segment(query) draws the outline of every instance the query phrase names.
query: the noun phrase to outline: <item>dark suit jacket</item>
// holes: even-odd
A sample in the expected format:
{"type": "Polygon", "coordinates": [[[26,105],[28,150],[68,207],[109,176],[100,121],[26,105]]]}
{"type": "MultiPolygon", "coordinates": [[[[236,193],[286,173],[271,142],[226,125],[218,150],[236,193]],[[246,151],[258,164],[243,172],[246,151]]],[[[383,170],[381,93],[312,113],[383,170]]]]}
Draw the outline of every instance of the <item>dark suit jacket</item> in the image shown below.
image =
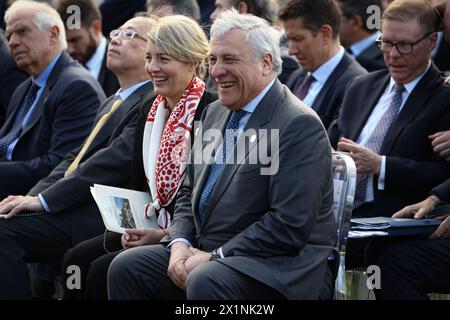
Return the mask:
{"type": "MultiPolygon", "coordinates": [[[[337,118],[346,86],[350,80],[359,75],[365,74],[368,72],[358,64],[349,54],[345,53],[343,57],[322,88],[311,107],[317,112],[325,128],[328,128],[333,120],[337,118]]],[[[295,93],[307,75],[307,74],[302,68],[293,72],[286,84],[293,93],[295,93]]]]}
{"type": "MultiPolygon", "coordinates": [[[[203,155],[205,162],[188,166],[188,173],[176,203],[175,218],[169,229],[170,238],[184,238],[206,252],[222,246],[225,257],[220,262],[274,288],[288,298],[318,298],[328,257],[332,252],[336,239],[336,228],[332,210],[331,149],[324,129],[315,113],[303,104],[284,86],[277,80],[256,108],[245,128],[254,130],[255,140],[241,136],[237,145],[247,140],[247,153],[239,153],[237,162],[226,166],[207,205],[205,221],[201,224],[198,218],[199,199],[210,170],[208,163],[214,156],[205,150],[221,145],[221,139],[203,140],[199,134],[194,142],[193,155],[203,155]],[[272,129],[279,133],[279,140],[269,139],[268,145],[259,144],[268,155],[272,154],[272,164],[274,169],[279,165],[278,173],[271,175],[260,175],[261,164],[249,164],[248,155],[256,151],[256,141],[274,133],[272,129]],[[274,152],[270,153],[270,142],[274,142],[274,152]],[[279,151],[275,143],[279,141],[279,151]],[[279,162],[275,158],[279,154],[279,162]]],[[[232,113],[217,101],[206,110],[201,132],[205,133],[208,129],[223,130],[232,113]]]]}
{"type": "Polygon", "coordinates": [[[444,39],[442,39],[441,43],[440,43],[436,54],[433,58],[433,60],[438,69],[442,71],[450,71],[450,44],[444,39]]]}
{"type": "MultiPolygon", "coordinates": [[[[25,194],[38,181],[49,174],[53,168],[59,164],[68,152],[79,146],[89,133],[99,106],[105,98],[103,91],[95,79],[80,65],[72,60],[64,51],[53,69],[27,125],[22,132],[12,154],[12,161],[6,161],[0,162],[0,175],[1,179],[0,192],[2,197],[12,194],[25,194]]],[[[16,89],[9,105],[6,123],[0,130],[0,137],[10,130],[15,119],[15,115],[31,83],[30,77],[16,89]]]]}
{"type": "Polygon", "coordinates": [[[3,126],[9,103],[14,91],[18,85],[24,81],[28,76],[25,72],[19,69],[18,68],[14,60],[10,55],[8,48],[8,44],[4,38],[3,32],[4,31],[0,30],[0,89],[0,127],[3,126]]]}
{"type": "Polygon", "coordinates": [[[375,71],[383,69],[387,69],[384,61],[383,54],[374,42],[373,44],[363,51],[355,58],[357,62],[369,72],[375,71]]]}
{"type": "MultiPolygon", "coordinates": [[[[389,216],[407,205],[421,201],[428,195],[429,190],[441,183],[450,176],[450,164],[433,152],[430,140],[428,136],[438,131],[448,130],[450,126],[450,88],[442,84],[440,73],[433,64],[410,94],[396,120],[388,132],[381,149],[380,154],[386,156],[385,190],[377,190],[378,178],[374,177],[374,204],[363,210],[354,210],[354,215],[379,215],[389,216]]],[[[340,135],[355,141],[359,136],[362,129],[388,84],[390,77],[387,69],[356,78],[350,83],[343,100],[339,123],[340,135]]]]}
{"type": "Polygon", "coordinates": [[[102,61],[102,64],[98,78],[98,81],[102,87],[104,91],[106,96],[110,96],[116,93],[120,87],[119,81],[118,80],[116,76],[112,71],[108,69],[106,64],[107,62],[107,50],[106,48],[105,54],[102,61]]]}
{"type": "Polygon", "coordinates": [[[431,194],[433,194],[437,196],[441,201],[450,202],[450,179],[447,179],[445,182],[434,188],[431,192],[431,194]]]}
{"type": "Polygon", "coordinates": [[[287,55],[283,55],[281,56],[282,60],[282,71],[278,76],[278,78],[282,84],[286,84],[286,83],[293,72],[299,69],[299,65],[295,59],[287,55]]]}

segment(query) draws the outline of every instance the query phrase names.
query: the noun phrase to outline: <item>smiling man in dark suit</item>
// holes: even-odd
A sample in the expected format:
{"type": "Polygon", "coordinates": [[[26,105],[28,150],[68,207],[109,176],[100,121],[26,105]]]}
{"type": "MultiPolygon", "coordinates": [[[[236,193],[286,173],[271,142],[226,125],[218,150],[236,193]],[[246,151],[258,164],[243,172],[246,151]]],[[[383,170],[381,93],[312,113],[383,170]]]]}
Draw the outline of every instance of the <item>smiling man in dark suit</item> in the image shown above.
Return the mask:
{"type": "Polygon", "coordinates": [[[219,101],[210,104],[204,115],[202,130],[205,136],[198,135],[193,147],[193,164],[189,164],[187,176],[179,193],[173,221],[169,229],[170,252],[161,244],[130,249],[118,255],[110,267],[108,275],[109,296],[113,299],[249,299],[268,298],[276,299],[291,298],[318,299],[324,279],[331,280],[328,258],[333,252],[336,238],[336,230],[332,207],[331,149],[324,129],[317,115],[300,101],[275,78],[281,70],[279,42],[280,34],[263,19],[250,15],[241,15],[235,11],[226,11],[214,22],[211,29],[211,45],[209,57],[209,71],[218,88],[219,101]],[[251,156],[259,148],[262,153],[270,155],[270,163],[251,156]],[[208,132],[224,134],[224,139],[207,139],[208,132]],[[210,154],[211,148],[218,151],[210,154]]]}
{"type": "Polygon", "coordinates": [[[46,176],[53,168],[59,164],[68,152],[80,145],[89,132],[99,105],[106,98],[101,88],[85,69],[75,62],[63,51],[66,46],[63,24],[57,12],[46,4],[21,1],[16,1],[5,14],[7,26],[5,35],[9,43],[11,53],[18,66],[31,76],[16,89],[9,104],[6,122],[0,130],[0,199],[11,194],[24,194],[40,179],[46,176]]]}
{"type": "Polygon", "coordinates": [[[146,44],[145,35],[153,23],[150,18],[140,17],[132,19],[115,31],[108,50],[108,67],[115,72],[121,84],[120,90],[104,102],[101,106],[91,133],[83,144],[69,153],[61,163],[45,178],[39,181],[26,196],[11,196],[0,203],[0,214],[7,214],[7,220],[0,220],[0,288],[0,299],[30,298],[30,286],[25,262],[50,262],[60,260],[65,252],[79,242],[101,234],[104,227],[99,211],[90,193],[89,187],[95,183],[132,188],[131,173],[135,129],[139,107],[147,95],[149,99],[154,97],[152,84],[145,70],[145,61],[144,48],[146,44]]]}
{"type": "Polygon", "coordinates": [[[67,50],[71,57],[85,66],[96,80],[97,79],[107,96],[114,94],[120,87],[119,83],[115,74],[107,68],[107,52],[108,42],[102,33],[102,16],[94,0],[61,0],[56,4],[56,8],[66,26],[66,35],[68,46],[67,50]],[[80,28],[73,28],[68,24],[73,22],[73,10],[67,10],[72,6],[77,6],[80,10],[80,28]]]}
{"type": "MultiPolygon", "coordinates": [[[[355,159],[358,175],[353,216],[390,216],[405,206],[422,200],[433,187],[441,183],[450,175],[450,164],[435,153],[429,137],[436,132],[447,130],[450,126],[450,88],[443,84],[439,70],[431,63],[431,53],[435,45],[436,37],[437,16],[430,2],[417,0],[397,0],[390,4],[382,16],[382,36],[379,45],[383,53],[388,70],[376,72],[354,79],[346,91],[339,120],[340,140],[337,148],[348,153],[355,159]]],[[[350,252],[350,241],[347,252],[350,252]]]]}
{"type": "Polygon", "coordinates": [[[350,55],[346,53],[339,40],[340,22],[339,8],[334,0],[291,0],[280,10],[279,17],[283,24],[288,44],[288,50],[290,55],[296,56],[302,68],[293,72],[286,83],[293,93],[318,113],[325,127],[328,128],[333,120],[337,118],[346,86],[350,80],[356,76],[368,73],[350,55]]]}

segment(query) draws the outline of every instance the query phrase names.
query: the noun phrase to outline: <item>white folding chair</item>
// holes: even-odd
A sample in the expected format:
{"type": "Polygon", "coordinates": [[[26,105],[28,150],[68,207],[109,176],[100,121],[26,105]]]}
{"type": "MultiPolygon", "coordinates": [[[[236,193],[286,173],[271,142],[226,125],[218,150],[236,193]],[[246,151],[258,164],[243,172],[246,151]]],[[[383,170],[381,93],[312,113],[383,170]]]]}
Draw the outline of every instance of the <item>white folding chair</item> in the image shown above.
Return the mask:
{"type": "Polygon", "coordinates": [[[340,152],[333,151],[332,156],[332,167],[334,187],[334,212],[337,224],[337,246],[340,258],[338,272],[336,279],[335,286],[334,299],[339,300],[346,299],[347,293],[345,266],[345,256],[348,232],[350,227],[350,223],[353,206],[356,183],[356,176],[357,176],[355,163],[351,157],[340,152]]]}

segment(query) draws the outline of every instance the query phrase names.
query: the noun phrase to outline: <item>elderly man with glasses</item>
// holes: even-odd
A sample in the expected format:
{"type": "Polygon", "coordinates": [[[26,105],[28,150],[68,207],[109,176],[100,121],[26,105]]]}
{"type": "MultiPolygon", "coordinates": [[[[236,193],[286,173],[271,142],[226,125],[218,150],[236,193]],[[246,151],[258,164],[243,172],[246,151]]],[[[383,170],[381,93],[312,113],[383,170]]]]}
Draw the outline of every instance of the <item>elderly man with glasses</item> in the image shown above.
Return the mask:
{"type": "MultiPolygon", "coordinates": [[[[382,16],[382,35],[378,40],[378,44],[383,54],[388,70],[375,72],[355,79],[349,84],[344,97],[339,122],[340,139],[337,145],[339,150],[349,153],[355,161],[358,172],[353,217],[390,216],[405,206],[419,201],[426,197],[429,191],[448,177],[450,170],[450,164],[433,152],[429,136],[434,133],[450,128],[450,88],[444,85],[439,71],[431,61],[431,53],[436,43],[436,28],[438,24],[438,16],[430,2],[419,0],[399,0],[390,4],[382,16]]],[[[351,240],[349,244],[347,265],[361,265],[365,240],[351,240]]]]}
{"type": "MultiPolygon", "coordinates": [[[[0,202],[0,216],[7,219],[0,219],[0,299],[25,299],[31,296],[26,262],[50,262],[60,260],[67,250],[84,240],[102,234],[104,227],[100,213],[90,193],[90,186],[96,183],[127,188],[133,188],[131,176],[135,130],[140,105],[155,97],[153,86],[145,69],[145,53],[146,39],[142,36],[152,27],[153,19],[146,17],[137,17],[128,21],[120,28],[111,32],[111,40],[108,48],[107,66],[118,78],[121,88],[101,104],[91,132],[83,144],[68,154],[61,163],[46,177],[42,179],[24,196],[11,196],[0,202]]],[[[80,270],[85,278],[83,266],[79,265],[80,270]]],[[[73,290],[74,296],[80,290],[73,290]]]]}

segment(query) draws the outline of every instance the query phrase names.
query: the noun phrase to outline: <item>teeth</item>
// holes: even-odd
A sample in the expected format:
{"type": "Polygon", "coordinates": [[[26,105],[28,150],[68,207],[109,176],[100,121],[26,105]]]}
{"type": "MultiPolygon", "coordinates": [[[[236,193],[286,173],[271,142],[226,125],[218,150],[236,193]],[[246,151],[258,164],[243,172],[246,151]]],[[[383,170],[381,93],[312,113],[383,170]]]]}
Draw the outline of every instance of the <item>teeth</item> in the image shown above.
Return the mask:
{"type": "Polygon", "coordinates": [[[227,88],[231,87],[236,83],[234,82],[222,82],[224,83],[220,83],[219,86],[222,88],[227,88]]]}
{"type": "Polygon", "coordinates": [[[163,81],[167,80],[167,77],[154,77],[154,80],[157,82],[163,81]]]}

